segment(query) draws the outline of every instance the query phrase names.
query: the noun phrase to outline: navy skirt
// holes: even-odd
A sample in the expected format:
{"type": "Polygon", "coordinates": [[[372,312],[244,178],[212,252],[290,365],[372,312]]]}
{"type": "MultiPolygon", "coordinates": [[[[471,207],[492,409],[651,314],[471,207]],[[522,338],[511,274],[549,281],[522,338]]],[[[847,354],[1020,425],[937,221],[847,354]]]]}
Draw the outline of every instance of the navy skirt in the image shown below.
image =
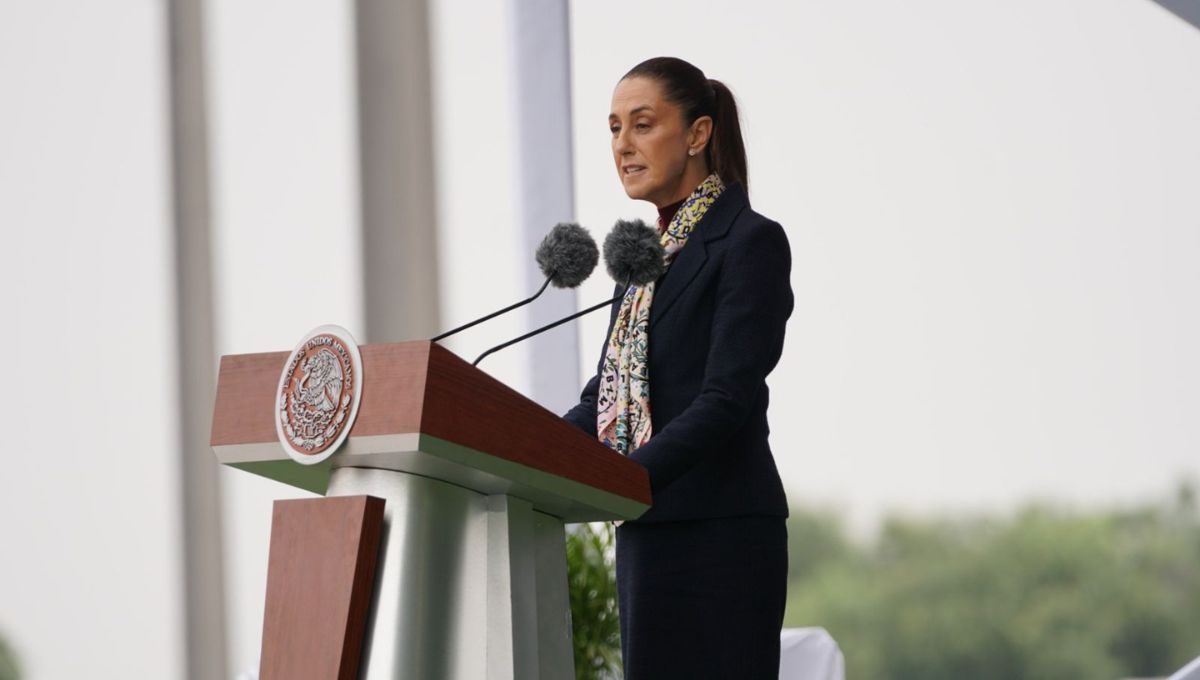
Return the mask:
{"type": "Polygon", "coordinates": [[[718,679],[777,680],[779,671],[780,635],[785,606],[787,579],[787,533],[783,517],[739,517],[664,523],[626,523],[618,527],[616,560],[620,624],[625,680],[718,679]]]}

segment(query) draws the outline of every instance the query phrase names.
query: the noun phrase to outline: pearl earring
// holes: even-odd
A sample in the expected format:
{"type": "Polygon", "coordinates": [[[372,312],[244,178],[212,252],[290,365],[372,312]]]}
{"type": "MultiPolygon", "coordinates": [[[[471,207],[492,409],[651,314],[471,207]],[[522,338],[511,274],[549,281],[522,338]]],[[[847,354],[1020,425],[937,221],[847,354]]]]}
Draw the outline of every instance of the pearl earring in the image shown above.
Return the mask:
{"type": "Polygon", "coordinates": [[[694,149],[689,149],[688,155],[692,158],[695,154],[696,153],[694,149]]]}

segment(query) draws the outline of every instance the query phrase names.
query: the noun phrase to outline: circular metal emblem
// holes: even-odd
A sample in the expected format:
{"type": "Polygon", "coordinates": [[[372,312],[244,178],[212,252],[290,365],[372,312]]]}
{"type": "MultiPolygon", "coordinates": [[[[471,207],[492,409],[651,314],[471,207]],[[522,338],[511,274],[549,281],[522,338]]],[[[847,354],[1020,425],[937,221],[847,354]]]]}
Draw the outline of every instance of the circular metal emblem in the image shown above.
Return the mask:
{"type": "Polygon", "coordinates": [[[346,329],[334,325],[324,325],[313,330],[299,343],[288,358],[279,382],[275,412],[276,429],[280,442],[291,458],[302,464],[316,464],[331,456],[347,437],[356,417],[362,389],[361,359],[357,343],[346,329]]]}

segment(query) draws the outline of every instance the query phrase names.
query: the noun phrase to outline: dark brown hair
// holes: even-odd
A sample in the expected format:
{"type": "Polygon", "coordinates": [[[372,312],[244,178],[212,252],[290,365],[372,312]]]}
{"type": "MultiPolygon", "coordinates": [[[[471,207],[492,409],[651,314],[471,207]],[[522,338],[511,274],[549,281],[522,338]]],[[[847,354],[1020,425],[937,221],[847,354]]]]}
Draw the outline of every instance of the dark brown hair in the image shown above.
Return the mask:
{"type": "Polygon", "coordinates": [[[748,190],[747,164],[744,144],[741,133],[736,102],[730,90],[718,80],[708,79],[700,69],[681,59],[673,57],[655,57],[639,63],[621,78],[642,77],[657,81],[663,88],[665,98],[682,109],[686,125],[691,125],[697,118],[707,115],[713,119],[713,131],[705,150],[705,159],[710,170],[715,172],[727,183],[740,183],[748,190]]]}

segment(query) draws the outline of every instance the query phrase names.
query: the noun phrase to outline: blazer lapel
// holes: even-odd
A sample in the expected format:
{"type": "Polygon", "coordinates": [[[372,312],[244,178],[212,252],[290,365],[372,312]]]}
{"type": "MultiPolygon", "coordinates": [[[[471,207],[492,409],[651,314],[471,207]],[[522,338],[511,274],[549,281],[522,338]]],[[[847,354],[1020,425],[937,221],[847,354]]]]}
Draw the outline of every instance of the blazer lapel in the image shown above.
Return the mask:
{"type": "Polygon", "coordinates": [[[707,259],[707,249],[703,240],[693,233],[685,246],[681,249],[667,272],[656,287],[650,311],[650,327],[653,328],[700,270],[707,259]]]}
{"type": "Polygon", "coordinates": [[[733,184],[725,189],[701,219],[685,245],[679,252],[668,271],[656,286],[650,312],[650,324],[651,328],[665,315],[679,296],[694,279],[708,259],[707,243],[724,236],[728,231],[736,217],[747,204],[746,194],[740,184],[733,184]]]}

